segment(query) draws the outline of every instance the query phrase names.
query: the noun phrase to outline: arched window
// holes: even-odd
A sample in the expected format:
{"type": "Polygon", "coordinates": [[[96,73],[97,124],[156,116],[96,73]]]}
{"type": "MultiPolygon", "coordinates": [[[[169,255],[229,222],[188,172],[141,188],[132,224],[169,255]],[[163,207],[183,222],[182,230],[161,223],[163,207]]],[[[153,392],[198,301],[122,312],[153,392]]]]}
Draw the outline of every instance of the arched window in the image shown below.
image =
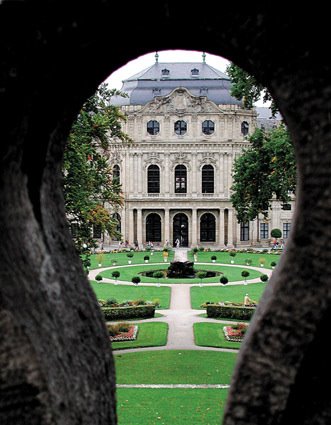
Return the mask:
{"type": "Polygon", "coordinates": [[[160,127],[159,122],[155,120],[150,120],[147,124],[147,132],[151,135],[157,135],[159,133],[160,127]]]}
{"type": "Polygon", "coordinates": [[[241,125],[241,132],[243,136],[244,136],[248,135],[249,131],[249,125],[247,121],[243,121],[241,125]]]}
{"type": "Polygon", "coordinates": [[[185,166],[181,164],[182,165],[177,165],[175,169],[175,193],[186,193],[187,191],[187,171],[185,166]]]}
{"type": "Polygon", "coordinates": [[[212,165],[204,165],[202,169],[202,193],[214,193],[214,169],[212,165]]]}
{"type": "Polygon", "coordinates": [[[114,213],[112,216],[113,220],[117,222],[116,226],[115,227],[115,231],[116,233],[113,239],[116,240],[120,240],[121,238],[121,218],[119,214],[118,213],[114,213]]]}
{"type": "Polygon", "coordinates": [[[156,165],[150,165],[148,168],[147,174],[148,188],[147,187],[148,193],[160,193],[160,171],[158,166],[156,165]]]}
{"type": "Polygon", "coordinates": [[[216,223],[215,216],[210,213],[206,213],[201,216],[200,223],[200,241],[203,242],[215,242],[216,240],[216,223]]]}
{"type": "Polygon", "coordinates": [[[161,242],[161,219],[159,215],[155,213],[152,213],[147,216],[146,221],[146,241],[157,242],[161,242]]]}
{"type": "Polygon", "coordinates": [[[113,166],[113,171],[112,169],[113,175],[113,183],[115,183],[119,184],[120,182],[120,169],[119,164],[118,166],[117,164],[113,166]]]}
{"type": "Polygon", "coordinates": [[[207,135],[209,135],[214,133],[215,126],[213,121],[209,120],[205,120],[202,124],[202,132],[207,135]]]}
{"type": "Polygon", "coordinates": [[[174,130],[176,134],[181,135],[185,134],[187,130],[187,124],[186,122],[182,120],[179,120],[175,122],[174,126],[174,130]]]}

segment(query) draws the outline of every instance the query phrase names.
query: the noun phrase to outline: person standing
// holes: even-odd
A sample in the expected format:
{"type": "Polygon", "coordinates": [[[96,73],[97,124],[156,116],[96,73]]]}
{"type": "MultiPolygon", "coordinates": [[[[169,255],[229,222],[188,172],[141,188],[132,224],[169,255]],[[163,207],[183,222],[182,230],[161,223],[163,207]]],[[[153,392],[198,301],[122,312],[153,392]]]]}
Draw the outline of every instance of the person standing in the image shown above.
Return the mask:
{"type": "Polygon", "coordinates": [[[175,242],[176,249],[177,248],[179,248],[180,244],[180,242],[178,238],[177,238],[175,242]]]}

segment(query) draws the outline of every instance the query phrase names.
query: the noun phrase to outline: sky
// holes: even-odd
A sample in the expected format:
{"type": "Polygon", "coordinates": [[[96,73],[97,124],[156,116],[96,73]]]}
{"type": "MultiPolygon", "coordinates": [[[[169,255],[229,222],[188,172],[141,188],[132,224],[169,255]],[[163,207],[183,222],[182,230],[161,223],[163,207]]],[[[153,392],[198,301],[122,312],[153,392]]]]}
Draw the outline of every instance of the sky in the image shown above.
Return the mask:
{"type": "MultiPolygon", "coordinates": [[[[110,89],[121,89],[123,80],[151,66],[155,63],[155,52],[151,52],[135,59],[129,62],[124,66],[120,68],[109,76],[105,81],[108,83],[110,89]]],[[[198,51],[172,50],[158,51],[159,59],[158,57],[159,62],[202,62],[202,52],[198,51]]],[[[213,55],[206,52],[206,63],[223,72],[225,72],[227,66],[230,62],[226,59],[222,57],[213,55]]],[[[263,104],[262,99],[256,103],[256,106],[268,106],[268,104],[263,104]]]]}

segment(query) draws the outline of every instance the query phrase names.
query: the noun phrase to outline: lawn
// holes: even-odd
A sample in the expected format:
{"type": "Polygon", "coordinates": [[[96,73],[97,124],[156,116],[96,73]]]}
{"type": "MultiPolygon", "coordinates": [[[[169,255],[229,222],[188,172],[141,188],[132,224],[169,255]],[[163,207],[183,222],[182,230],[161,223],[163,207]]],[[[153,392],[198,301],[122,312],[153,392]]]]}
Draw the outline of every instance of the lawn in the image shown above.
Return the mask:
{"type": "Polygon", "coordinates": [[[163,287],[126,285],[117,285],[106,283],[98,283],[94,281],[90,281],[92,287],[98,299],[109,300],[107,299],[115,298],[118,302],[122,302],[128,300],[143,299],[152,301],[158,299],[161,305],[157,308],[164,309],[168,309],[170,304],[170,298],[171,288],[164,286],[163,287]]]}
{"type": "MultiPolygon", "coordinates": [[[[201,282],[199,278],[187,279],[172,279],[164,278],[158,279],[141,275],[141,272],[153,270],[165,270],[170,266],[163,264],[158,265],[154,264],[145,264],[141,265],[137,265],[119,268],[115,268],[120,272],[119,280],[127,282],[131,282],[132,277],[138,275],[141,277],[141,283],[154,283],[169,284],[178,283],[182,284],[185,283],[189,284],[196,283],[196,284],[201,282]]],[[[215,264],[203,265],[196,264],[194,269],[204,270],[219,271],[228,278],[230,282],[239,281],[243,281],[244,279],[241,275],[241,273],[244,269],[249,271],[250,275],[248,279],[257,278],[261,276],[260,272],[243,267],[223,266],[215,264]]],[[[216,277],[206,278],[201,281],[204,283],[214,283],[219,282],[221,275],[216,277]]],[[[106,270],[100,273],[102,277],[113,279],[112,272],[116,269],[109,269],[111,270],[106,270]]]]}
{"type": "Polygon", "coordinates": [[[228,393],[228,389],[149,389],[137,388],[123,389],[119,388],[117,391],[117,409],[119,421],[119,425],[150,425],[161,424],[168,425],[172,424],[181,425],[220,425],[228,393]]]}
{"type": "Polygon", "coordinates": [[[194,323],[194,333],[195,343],[200,346],[214,347],[221,348],[230,348],[239,349],[242,343],[228,341],[225,337],[223,330],[223,326],[227,326],[223,323],[194,323]]]}
{"type": "Polygon", "coordinates": [[[237,353],[230,353],[213,351],[175,350],[161,350],[159,351],[150,351],[120,354],[115,354],[116,375],[118,384],[229,384],[231,379],[237,356],[237,353]]]}
{"type": "Polygon", "coordinates": [[[245,294],[248,293],[250,298],[254,300],[259,301],[264,290],[266,286],[266,283],[254,283],[246,285],[213,286],[205,287],[191,287],[191,305],[193,309],[200,309],[201,304],[208,301],[211,302],[229,301],[236,302],[243,302],[245,294]]]}
{"type": "Polygon", "coordinates": [[[145,323],[137,323],[138,327],[138,332],[137,339],[133,341],[112,342],[112,346],[113,350],[135,348],[141,347],[164,346],[167,342],[168,324],[159,322],[154,323],[150,322],[145,323]]]}

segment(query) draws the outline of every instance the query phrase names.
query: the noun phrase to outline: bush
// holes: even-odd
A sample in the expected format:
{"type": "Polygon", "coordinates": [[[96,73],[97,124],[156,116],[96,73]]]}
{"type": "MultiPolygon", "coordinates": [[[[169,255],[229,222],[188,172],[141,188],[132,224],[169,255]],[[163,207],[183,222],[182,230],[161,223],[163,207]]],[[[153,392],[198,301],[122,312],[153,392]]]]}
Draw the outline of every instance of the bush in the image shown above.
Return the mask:
{"type": "Polygon", "coordinates": [[[164,277],[164,273],[161,271],[155,271],[153,274],[153,278],[159,279],[164,277]]]}
{"type": "Polygon", "coordinates": [[[261,257],[260,259],[259,257],[259,264],[263,266],[264,266],[266,261],[265,258],[261,257]]]}
{"type": "Polygon", "coordinates": [[[202,280],[204,278],[207,276],[207,272],[205,271],[198,271],[196,275],[196,277],[197,277],[202,280]]]}
{"type": "Polygon", "coordinates": [[[228,283],[228,278],[227,277],[223,275],[222,277],[221,275],[220,282],[221,283],[224,285],[228,283]]]}
{"type": "Polygon", "coordinates": [[[229,255],[232,257],[235,257],[236,256],[236,252],[234,251],[230,251],[229,255]]]}
{"type": "Polygon", "coordinates": [[[116,307],[101,307],[104,317],[106,321],[111,320],[127,319],[136,318],[149,318],[154,317],[155,313],[155,305],[145,305],[143,306],[138,306],[116,307]]]}
{"type": "Polygon", "coordinates": [[[138,276],[133,276],[131,280],[132,282],[133,283],[137,285],[141,280],[142,279],[138,276]]]}
{"type": "Polygon", "coordinates": [[[161,306],[160,305],[160,299],[157,298],[152,300],[153,305],[155,305],[155,307],[161,306]]]}
{"type": "Polygon", "coordinates": [[[107,307],[118,305],[118,301],[114,298],[110,298],[112,299],[108,299],[105,303],[105,306],[109,306],[107,307]]]}
{"type": "Polygon", "coordinates": [[[126,254],[128,258],[132,258],[134,256],[133,252],[130,252],[126,254]]]}
{"type": "Polygon", "coordinates": [[[250,274],[247,270],[243,270],[241,273],[241,276],[245,278],[247,278],[250,274]]]}
{"type": "Polygon", "coordinates": [[[211,260],[214,260],[214,262],[217,258],[214,254],[212,257],[211,255],[211,260]]]}
{"type": "Polygon", "coordinates": [[[245,262],[245,264],[249,266],[250,264],[251,266],[252,260],[250,259],[246,259],[245,262]]]}
{"type": "Polygon", "coordinates": [[[99,274],[95,276],[95,280],[98,281],[100,281],[104,278],[99,274]]]}
{"type": "Polygon", "coordinates": [[[144,255],[144,260],[147,261],[151,258],[150,257],[146,255],[145,257],[144,255]]]}
{"type": "Polygon", "coordinates": [[[192,250],[192,252],[196,254],[199,250],[199,248],[198,247],[194,247],[192,250]]]}
{"type": "Polygon", "coordinates": [[[208,317],[213,318],[227,318],[241,320],[250,320],[253,315],[255,311],[255,307],[235,306],[224,306],[212,304],[206,306],[206,312],[208,317]]]}
{"type": "Polygon", "coordinates": [[[120,275],[120,272],[118,271],[113,271],[112,274],[112,278],[113,276],[116,280],[120,275]]]}
{"type": "Polygon", "coordinates": [[[282,231],[280,230],[281,229],[275,228],[271,230],[271,236],[275,238],[281,238],[282,236],[282,231]]]}
{"type": "Polygon", "coordinates": [[[274,267],[278,264],[274,261],[272,261],[270,264],[271,267],[274,267]]]}
{"type": "Polygon", "coordinates": [[[267,282],[269,278],[268,275],[264,274],[260,276],[260,280],[263,282],[267,282]]]}

